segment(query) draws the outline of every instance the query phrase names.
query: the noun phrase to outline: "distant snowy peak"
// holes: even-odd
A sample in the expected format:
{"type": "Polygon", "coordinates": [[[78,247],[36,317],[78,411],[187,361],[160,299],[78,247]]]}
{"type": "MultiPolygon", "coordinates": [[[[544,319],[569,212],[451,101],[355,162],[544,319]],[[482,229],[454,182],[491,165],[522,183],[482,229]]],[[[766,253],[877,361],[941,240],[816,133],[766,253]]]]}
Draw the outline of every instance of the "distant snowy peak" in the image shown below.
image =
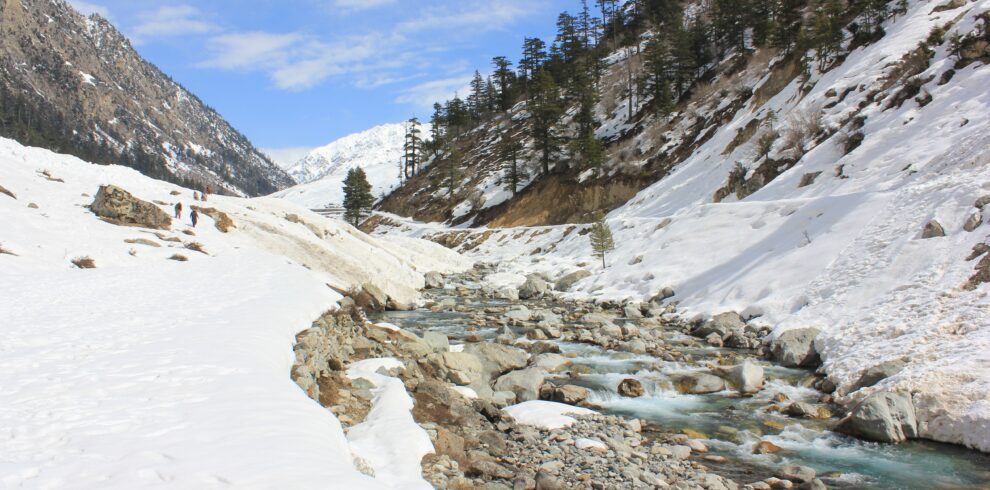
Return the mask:
{"type": "Polygon", "coordinates": [[[288,169],[289,174],[298,182],[302,184],[313,182],[332,175],[345,174],[348,169],[358,166],[365,168],[374,166],[391,165],[398,175],[398,161],[402,157],[406,128],[406,124],[386,124],[361,132],[346,136],[327,145],[314,150],[288,169]]]}
{"type": "MultiPolygon", "coordinates": [[[[381,125],[362,132],[347,136],[325,146],[314,150],[286,171],[301,184],[273,195],[312,209],[341,205],[343,199],[343,181],[351,168],[360,167],[365,171],[375,197],[381,197],[401,184],[399,164],[404,152],[406,123],[381,125]]],[[[425,137],[430,131],[430,125],[421,125],[421,134],[425,137]]]]}

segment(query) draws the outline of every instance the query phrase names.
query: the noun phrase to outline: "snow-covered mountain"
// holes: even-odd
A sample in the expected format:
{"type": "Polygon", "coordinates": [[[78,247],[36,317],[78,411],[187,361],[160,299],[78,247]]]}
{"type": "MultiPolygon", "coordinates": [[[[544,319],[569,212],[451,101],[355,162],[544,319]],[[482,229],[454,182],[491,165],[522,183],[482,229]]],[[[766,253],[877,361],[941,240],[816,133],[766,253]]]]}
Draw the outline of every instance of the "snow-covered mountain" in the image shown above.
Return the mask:
{"type": "MultiPolygon", "coordinates": [[[[273,197],[279,197],[312,209],[332,205],[340,205],[343,197],[342,186],[347,173],[351,168],[360,167],[364,169],[373,188],[373,194],[378,198],[400,183],[399,163],[403,153],[406,125],[398,123],[378,126],[365,131],[346,136],[327,145],[316,149],[286,170],[301,185],[276,193],[273,197]]],[[[423,135],[429,132],[429,126],[422,126],[423,135]]]]}
{"type": "MultiPolygon", "coordinates": [[[[773,328],[772,338],[803,327],[819,330],[814,343],[839,403],[850,408],[878,391],[910,393],[920,437],[990,450],[990,299],[987,214],[990,209],[990,38],[989,0],[973,2],[914,1],[884,23],[885,35],[869,45],[849,45],[841,61],[823,71],[812,66],[804,76],[783,58],[772,58],[768,71],[755,55],[740,69],[719,75],[712,86],[737,88],[702,91],[676,116],[622,137],[611,152],[611,166],[646,167],[675,155],[658,180],[607,216],[617,244],[604,270],[592,252],[584,224],[449,232],[443,225],[421,225],[380,216],[381,230],[429,237],[512,272],[538,272],[555,279],[584,268],[586,276],[567,292],[577,298],[624,301],[650,300],[669,287],[683,317],[699,321],[724,312],[737,312],[752,325],[773,328]],[[871,387],[856,384],[868,369],[903,361],[906,366],[871,387]],[[961,40],[962,50],[952,47],[953,36],[961,40]],[[683,141],[688,145],[682,153],[673,152],[683,141]]],[[[546,186],[507,205],[513,219],[536,222],[568,202],[569,195],[549,195],[546,186]]]]}
{"type": "Polygon", "coordinates": [[[108,21],[96,14],[85,18],[63,0],[21,0],[0,2],[0,135],[26,144],[72,154],[96,163],[126,165],[152,177],[185,185],[214,188],[235,195],[264,195],[294,184],[287,174],[256,149],[248,139],[229,124],[223,117],[136,52],[128,39],[108,21]]]}

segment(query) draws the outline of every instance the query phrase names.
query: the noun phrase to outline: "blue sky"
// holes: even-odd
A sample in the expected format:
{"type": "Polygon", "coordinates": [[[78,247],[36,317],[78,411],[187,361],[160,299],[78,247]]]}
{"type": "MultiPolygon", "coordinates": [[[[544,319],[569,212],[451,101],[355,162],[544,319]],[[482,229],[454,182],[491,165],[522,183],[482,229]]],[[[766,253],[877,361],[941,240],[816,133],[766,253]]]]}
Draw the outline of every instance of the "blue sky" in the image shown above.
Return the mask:
{"type": "Polygon", "coordinates": [[[98,12],[106,16],[132,40],[140,53],[217,110],[261,148],[269,149],[278,159],[292,158],[301,151],[382,123],[402,121],[415,114],[427,120],[432,102],[463,90],[476,68],[486,71],[493,56],[505,55],[516,61],[525,35],[552,38],[558,12],[579,10],[579,0],[222,0],[177,2],[172,0],[70,0],[82,13],[98,12]]]}

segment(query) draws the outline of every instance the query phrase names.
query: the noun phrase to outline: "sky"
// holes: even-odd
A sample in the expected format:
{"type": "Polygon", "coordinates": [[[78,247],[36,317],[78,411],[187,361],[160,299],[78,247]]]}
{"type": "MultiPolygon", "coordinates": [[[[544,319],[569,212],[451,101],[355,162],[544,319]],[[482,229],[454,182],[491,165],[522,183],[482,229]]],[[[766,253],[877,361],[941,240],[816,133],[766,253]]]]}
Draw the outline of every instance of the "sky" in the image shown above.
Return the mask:
{"type": "Polygon", "coordinates": [[[314,147],[325,145],[343,136],[385,123],[400,122],[414,115],[428,120],[433,102],[463,93],[476,68],[487,74],[492,56],[504,55],[516,61],[525,35],[552,39],[558,13],[580,9],[580,0],[214,0],[185,2],[169,0],[69,0],[80,12],[103,14],[131,40],[138,52],[219,112],[254,143],[282,163],[295,160],[314,147]]]}

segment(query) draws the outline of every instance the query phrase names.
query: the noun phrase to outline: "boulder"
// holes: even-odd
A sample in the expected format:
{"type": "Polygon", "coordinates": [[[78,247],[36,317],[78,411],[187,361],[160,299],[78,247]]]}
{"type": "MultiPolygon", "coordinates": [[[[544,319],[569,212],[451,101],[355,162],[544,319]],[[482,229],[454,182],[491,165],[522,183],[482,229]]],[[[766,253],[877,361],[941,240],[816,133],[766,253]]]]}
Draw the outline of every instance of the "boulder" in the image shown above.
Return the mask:
{"type": "Polygon", "coordinates": [[[539,368],[551,373],[557,372],[573,363],[568,358],[556,353],[542,353],[532,357],[528,366],[539,368]]]}
{"type": "Polygon", "coordinates": [[[881,442],[902,442],[909,439],[918,437],[917,421],[914,407],[909,395],[890,392],[878,392],[869,396],[853,409],[848,416],[841,421],[836,428],[837,431],[870,440],[881,442]]]}
{"type": "Polygon", "coordinates": [[[171,228],[172,220],[168,213],[152,203],[138,199],[123,189],[112,185],[105,185],[100,187],[94,200],[90,207],[91,211],[99,217],[109,222],[120,225],[166,230],[171,228]]]}
{"type": "Polygon", "coordinates": [[[986,195],[988,196],[983,196],[979,198],[975,201],[974,206],[978,209],[982,211],[990,202],[990,195],[986,195]]]}
{"type": "Polygon", "coordinates": [[[556,388],[554,391],[553,398],[554,401],[568,404],[575,405],[587,399],[591,392],[585,388],[574,385],[567,385],[556,388]]]}
{"type": "Polygon", "coordinates": [[[505,287],[498,290],[495,297],[508,301],[519,301],[519,293],[517,289],[510,287],[505,287]]]}
{"type": "Polygon", "coordinates": [[[964,225],[964,230],[968,232],[972,232],[974,231],[983,224],[983,216],[981,211],[977,211],[970,215],[964,225]]]}
{"type": "Polygon", "coordinates": [[[797,465],[786,465],[779,468],[776,473],[777,477],[799,483],[808,483],[815,479],[816,475],[816,471],[813,469],[808,467],[797,465]]]}
{"type": "Polygon", "coordinates": [[[485,369],[482,363],[475,355],[464,352],[443,352],[445,353],[433,354],[427,357],[427,363],[433,367],[439,375],[458,385],[467,385],[483,380],[485,369]]]}
{"type": "Polygon", "coordinates": [[[586,314],[581,319],[582,322],[592,326],[597,326],[601,327],[606,326],[614,326],[614,317],[608,315],[604,313],[595,312],[586,314]]]}
{"type": "Polygon", "coordinates": [[[800,328],[784,331],[773,339],[770,346],[772,357],[783,365],[789,367],[813,367],[821,361],[814,345],[814,340],[820,332],[814,328],[800,328]]]}
{"type": "Polygon", "coordinates": [[[942,237],[946,236],[944,229],[941,224],[937,220],[931,220],[925,225],[922,236],[922,239],[926,239],[938,237],[942,237]]]}
{"type": "Polygon", "coordinates": [[[617,389],[619,395],[626,397],[639,397],[644,395],[645,391],[640,381],[632,378],[627,378],[620,382],[617,389]]]}
{"type": "Polygon", "coordinates": [[[509,320],[521,322],[530,320],[532,313],[526,306],[522,305],[518,305],[504,314],[503,317],[509,320]]]}
{"type": "Polygon", "coordinates": [[[675,291],[670,287],[663,287],[657,294],[652,297],[650,301],[656,303],[661,303],[665,300],[671,298],[675,296],[675,291]]]}
{"type": "Polygon", "coordinates": [[[719,335],[723,341],[727,339],[735,333],[743,331],[745,327],[745,323],[739,314],[734,312],[726,312],[715,316],[711,319],[692,331],[692,335],[704,338],[709,336],[710,334],[715,333],[719,335]]]}
{"type": "Polygon", "coordinates": [[[715,374],[725,379],[733,389],[737,390],[741,394],[747,395],[757,393],[763,388],[764,382],[764,369],[760,366],[747,359],[743,363],[738,365],[714,370],[715,374]]]}
{"type": "Polygon", "coordinates": [[[582,269],[566,275],[557,280],[555,284],[555,289],[558,291],[569,291],[571,287],[579,281],[591,276],[591,272],[582,269]]]}
{"type": "Polygon", "coordinates": [[[542,278],[534,274],[527,276],[526,282],[520,287],[518,292],[520,299],[533,299],[543,297],[549,290],[549,286],[542,278]]]}
{"type": "MultiPolygon", "coordinates": [[[[213,208],[206,208],[198,206],[191,206],[199,213],[208,216],[214,220],[215,228],[223,233],[227,233],[236,227],[232,218],[226,213],[213,208]]],[[[314,231],[315,234],[320,235],[314,231]]]]}
{"type": "Polygon", "coordinates": [[[438,272],[432,271],[428,272],[424,275],[425,285],[425,289],[443,289],[445,285],[443,276],[438,272]]]}
{"type": "Polygon", "coordinates": [[[752,453],[757,454],[773,454],[781,451],[783,449],[769,441],[759,441],[754,445],[752,453]]]}
{"type": "Polygon", "coordinates": [[[483,343],[470,344],[465,347],[464,352],[474,355],[480,360],[484,368],[484,372],[488,377],[488,379],[494,379],[508,372],[526,367],[529,360],[529,354],[523,350],[515,347],[495,343],[481,342],[483,343]]]}
{"type": "Polygon", "coordinates": [[[623,311],[625,318],[630,319],[639,319],[644,318],[640,308],[640,305],[635,303],[628,303],[623,307],[623,311]]]}
{"type": "Polygon", "coordinates": [[[673,379],[675,387],[682,393],[687,394],[702,394],[719,392],[725,389],[725,384],[721,377],[706,373],[692,373],[678,376],[673,379]]]}
{"type": "Polygon", "coordinates": [[[873,386],[883,380],[900,372],[905,367],[906,363],[904,359],[895,359],[876,365],[865,370],[849,390],[850,393],[858,390],[862,388],[873,386]]]}
{"type": "Polygon", "coordinates": [[[514,393],[518,402],[521,402],[539,399],[539,392],[547,373],[541,369],[537,368],[529,368],[510,372],[498,378],[492,388],[496,391],[510,391],[514,393]]]}
{"type": "Polygon", "coordinates": [[[428,331],[423,334],[422,338],[423,342],[429,346],[434,352],[442,353],[450,350],[449,338],[444,334],[437,332],[428,331]]]}

